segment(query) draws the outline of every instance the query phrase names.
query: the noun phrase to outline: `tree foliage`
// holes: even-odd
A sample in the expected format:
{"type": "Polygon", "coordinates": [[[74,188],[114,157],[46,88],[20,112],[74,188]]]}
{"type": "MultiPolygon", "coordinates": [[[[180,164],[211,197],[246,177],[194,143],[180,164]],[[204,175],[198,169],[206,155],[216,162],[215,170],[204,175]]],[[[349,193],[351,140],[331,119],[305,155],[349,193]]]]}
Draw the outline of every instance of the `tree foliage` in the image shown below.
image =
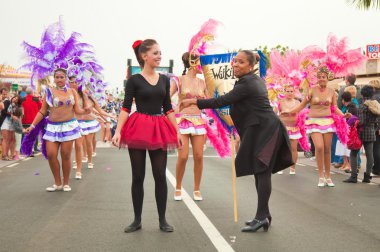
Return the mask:
{"type": "Polygon", "coordinates": [[[257,50],[261,50],[266,57],[267,59],[267,63],[266,65],[267,69],[270,68],[271,64],[270,63],[270,55],[271,51],[276,49],[277,50],[282,54],[280,55],[284,55],[286,51],[288,51],[290,48],[288,46],[284,46],[279,44],[278,45],[272,48],[269,48],[269,47],[265,45],[266,46],[259,46],[257,50]]]}
{"type": "Polygon", "coordinates": [[[348,0],[346,1],[352,5],[356,6],[356,8],[361,9],[367,10],[370,9],[379,9],[380,11],[380,0],[348,0]]]}

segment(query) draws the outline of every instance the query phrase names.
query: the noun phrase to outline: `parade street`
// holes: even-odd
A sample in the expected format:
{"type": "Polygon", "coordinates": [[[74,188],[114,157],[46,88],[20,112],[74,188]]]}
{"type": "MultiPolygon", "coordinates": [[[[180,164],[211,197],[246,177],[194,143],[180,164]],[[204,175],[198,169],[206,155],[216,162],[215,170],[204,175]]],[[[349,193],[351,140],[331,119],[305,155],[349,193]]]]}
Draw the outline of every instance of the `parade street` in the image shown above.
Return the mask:
{"type": "Polygon", "coordinates": [[[378,251],[380,244],[380,190],[377,177],[371,184],[346,184],[341,181],[349,176],[332,168],[335,188],[317,188],[318,176],[314,161],[305,158],[301,152],[296,176],[290,176],[288,169],[281,175],[277,174],[273,175],[272,184],[273,189],[270,201],[270,208],[273,220],[268,232],[246,233],[240,232],[245,220],[253,218],[256,211],[256,195],[253,176],[237,178],[238,223],[233,222],[233,197],[231,179],[231,158],[218,158],[213,148],[209,147],[204,155],[204,168],[201,189],[204,200],[200,202],[193,202],[192,197],[193,186],[192,155],[189,159],[184,179],[185,201],[173,201],[176,153],[169,154],[167,167],[168,193],[167,220],[174,228],[174,233],[165,233],[159,230],[158,219],[154,194],[154,183],[149,160],[145,180],[145,195],[142,220],[142,229],[133,233],[124,233],[124,229],[133,219],[133,210],[131,198],[131,169],[127,151],[114,148],[98,148],[95,160],[95,168],[90,171],[84,163],[83,180],[74,180],[74,170],[70,182],[72,192],[46,192],[45,188],[54,183],[48,164],[41,155],[12,163],[2,161],[0,171],[0,251],[219,251],[378,251]]]}

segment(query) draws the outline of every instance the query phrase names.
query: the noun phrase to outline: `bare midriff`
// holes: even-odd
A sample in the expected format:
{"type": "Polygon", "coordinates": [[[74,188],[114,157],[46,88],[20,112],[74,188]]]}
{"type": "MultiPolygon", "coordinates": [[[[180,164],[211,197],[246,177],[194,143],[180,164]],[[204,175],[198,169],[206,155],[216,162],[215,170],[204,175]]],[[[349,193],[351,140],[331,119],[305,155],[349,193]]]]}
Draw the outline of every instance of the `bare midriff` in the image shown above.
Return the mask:
{"type": "MultiPolygon", "coordinates": [[[[285,126],[294,127],[296,124],[297,117],[297,113],[292,113],[290,114],[280,114],[280,119],[283,123],[285,126]]],[[[283,111],[287,111],[291,110],[299,105],[300,103],[298,100],[294,99],[290,100],[286,100],[280,101],[280,106],[279,108],[280,112],[283,111]]]]}

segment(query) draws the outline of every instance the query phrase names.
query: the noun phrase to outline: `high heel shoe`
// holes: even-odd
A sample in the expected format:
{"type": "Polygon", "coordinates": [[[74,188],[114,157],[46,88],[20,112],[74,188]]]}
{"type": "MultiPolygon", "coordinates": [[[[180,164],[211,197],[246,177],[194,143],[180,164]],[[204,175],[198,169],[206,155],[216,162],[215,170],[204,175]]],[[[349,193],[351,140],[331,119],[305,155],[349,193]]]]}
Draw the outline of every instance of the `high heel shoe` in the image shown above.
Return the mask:
{"type": "Polygon", "coordinates": [[[259,230],[261,228],[263,228],[264,232],[267,232],[269,227],[269,222],[267,218],[263,220],[259,220],[255,219],[247,226],[241,229],[242,232],[255,232],[259,230]]]}
{"type": "MultiPolygon", "coordinates": [[[[255,219],[251,219],[253,220],[249,220],[245,222],[246,225],[250,225],[255,219]]],[[[270,226],[271,225],[272,217],[270,216],[267,217],[269,225],[270,226]]]]}
{"type": "Polygon", "coordinates": [[[325,177],[325,183],[326,183],[328,187],[334,187],[335,185],[332,181],[332,179],[331,178],[327,178],[327,180],[325,177]]]}
{"type": "Polygon", "coordinates": [[[200,191],[194,191],[193,193],[193,197],[194,201],[202,201],[203,199],[202,194],[201,196],[200,191]]]}
{"type": "Polygon", "coordinates": [[[175,191],[174,200],[177,201],[182,201],[182,197],[181,190],[180,189],[176,189],[175,191]],[[180,192],[180,195],[177,195],[177,192],[180,192]]]}
{"type": "Polygon", "coordinates": [[[326,183],[325,185],[325,178],[319,178],[319,182],[317,186],[320,187],[325,187],[326,183]]]}

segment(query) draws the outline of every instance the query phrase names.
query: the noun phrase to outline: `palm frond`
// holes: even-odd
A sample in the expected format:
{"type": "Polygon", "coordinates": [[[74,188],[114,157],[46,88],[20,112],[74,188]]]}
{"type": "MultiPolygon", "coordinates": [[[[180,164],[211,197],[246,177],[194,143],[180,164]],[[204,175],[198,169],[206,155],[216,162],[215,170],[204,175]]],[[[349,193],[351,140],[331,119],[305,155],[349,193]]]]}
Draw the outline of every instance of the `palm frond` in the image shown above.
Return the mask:
{"type": "Polygon", "coordinates": [[[355,8],[367,10],[370,9],[379,9],[380,11],[380,0],[347,0],[347,2],[355,6],[357,7],[355,8]]]}

